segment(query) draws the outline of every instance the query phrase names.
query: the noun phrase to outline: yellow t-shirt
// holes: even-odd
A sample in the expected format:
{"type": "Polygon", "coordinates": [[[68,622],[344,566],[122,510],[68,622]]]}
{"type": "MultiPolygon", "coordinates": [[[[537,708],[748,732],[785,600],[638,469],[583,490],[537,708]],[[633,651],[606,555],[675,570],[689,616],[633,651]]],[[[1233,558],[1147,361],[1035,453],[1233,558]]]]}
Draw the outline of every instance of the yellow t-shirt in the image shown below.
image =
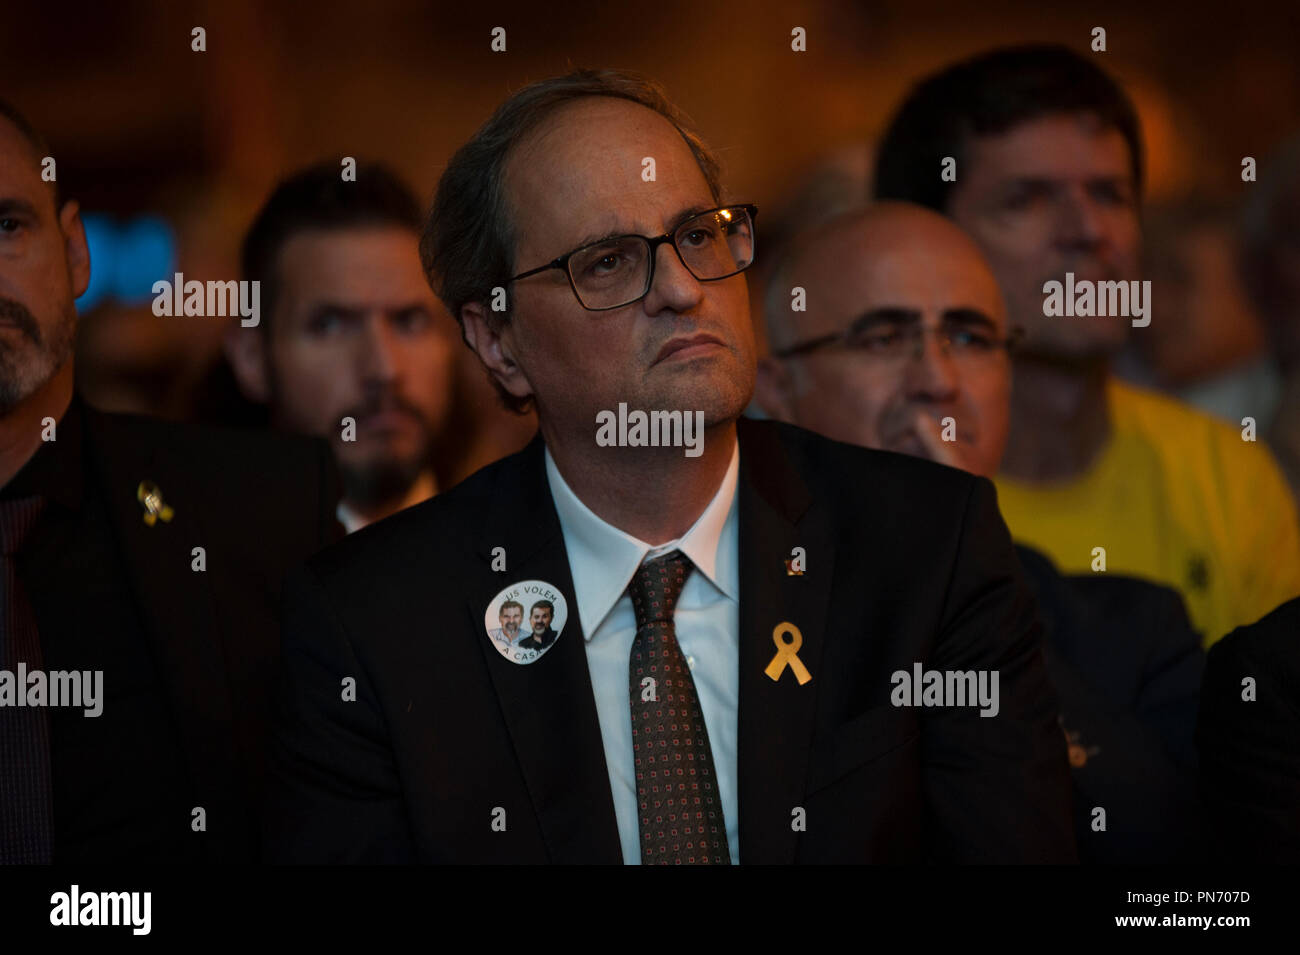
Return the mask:
{"type": "Polygon", "coordinates": [[[1112,427],[1111,439],[1086,474],[1068,484],[1030,484],[1000,476],[996,480],[1001,510],[1014,538],[1049,555],[1065,573],[1091,573],[1096,559],[1094,548],[1105,548],[1105,570],[1160,582],[1182,592],[1191,619],[1208,646],[1238,626],[1253,622],[1300,592],[1300,526],[1293,498],[1271,453],[1261,444],[1243,440],[1240,430],[1163,396],[1112,380],[1108,390],[1112,427]]]}

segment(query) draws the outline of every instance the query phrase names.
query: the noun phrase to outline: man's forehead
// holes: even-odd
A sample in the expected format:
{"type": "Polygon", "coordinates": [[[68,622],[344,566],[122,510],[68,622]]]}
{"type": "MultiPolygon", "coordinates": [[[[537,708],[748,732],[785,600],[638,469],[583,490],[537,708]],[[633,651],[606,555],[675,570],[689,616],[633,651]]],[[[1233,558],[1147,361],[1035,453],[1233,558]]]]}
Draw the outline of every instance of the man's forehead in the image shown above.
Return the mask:
{"type": "Polygon", "coordinates": [[[561,107],[514,149],[506,168],[506,187],[515,220],[524,233],[533,228],[565,232],[569,239],[631,231],[660,230],[686,209],[711,207],[713,198],[696,158],[676,127],[664,116],[638,103],[610,97],[587,97],[561,107]]]}
{"type": "Polygon", "coordinates": [[[1002,133],[969,137],[967,144],[967,162],[981,178],[1044,180],[1049,182],[1089,176],[1132,177],[1130,148],[1122,132],[1114,126],[1105,124],[1096,116],[1085,114],[1053,114],[1026,121],[1002,133]]]}
{"type": "Polygon", "coordinates": [[[591,158],[599,162],[606,150],[636,150],[640,144],[649,142],[681,144],[684,149],[688,149],[673,123],[660,113],[640,103],[619,97],[605,96],[586,96],[557,107],[528,132],[516,146],[516,154],[534,153],[568,155],[594,147],[602,151],[591,158]]]}
{"type": "Polygon", "coordinates": [[[391,260],[393,248],[407,247],[418,266],[418,236],[414,231],[395,224],[375,224],[340,227],[305,228],[295,232],[285,240],[280,253],[283,259],[314,261],[336,260],[341,264],[369,255],[379,261],[391,260]]]}
{"type": "Polygon", "coordinates": [[[860,309],[879,309],[898,308],[912,310],[939,318],[948,311],[976,311],[1000,326],[1005,323],[1005,312],[996,282],[983,266],[974,262],[939,255],[932,258],[917,257],[908,268],[894,268],[885,260],[860,287],[860,297],[857,303],[860,309]]]}
{"type": "Polygon", "coordinates": [[[341,229],[311,229],[294,234],[281,246],[276,263],[280,279],[288,286],[286,290],[306,298],[353,296],[360,300],[398,298],[409,299],[413,291],[430,292],[419,260],[416,234],[401,227],[378,226],[341,229]]]}
{"type": "Polygon", "coordinates": [[[820,292],[829,308],[840,316],[884,307],[913,308],[921,311],[973,308],[997,320],[1002,312],[997,282],[973,244],[946,222],[937,228],[922,222],[909,222],[905,215],[861,219],[845,228],[829,231],[807,247],[797,267],[809,286],[809,293],[820,292]]]}

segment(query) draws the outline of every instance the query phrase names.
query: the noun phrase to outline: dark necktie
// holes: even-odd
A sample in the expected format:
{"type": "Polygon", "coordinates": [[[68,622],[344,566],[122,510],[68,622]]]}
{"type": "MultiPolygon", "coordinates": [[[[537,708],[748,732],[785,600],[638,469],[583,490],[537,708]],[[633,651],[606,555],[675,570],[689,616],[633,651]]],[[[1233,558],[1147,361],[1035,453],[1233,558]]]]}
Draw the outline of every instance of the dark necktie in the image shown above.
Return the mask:
{"type": "Polygon", "coordinates": [[[692,676],[676,639],[673,617],[676,604],[693,566],[687,557],[678,550],[641,565],[628,588],[636,616],[637,630],[630,657],[631,712],[642,864],[730,864],[728,841],[707,731],[692,676]],[[642,685],[647,676],[654,684],[642,685]]]}
{"type": "MultiPolygon", "coordinates": [[[[52,860],[50,757],[48,716],[44,706],[0,706],[0,864],[49,864],[52,860]]],[[[19,662],[26,664],[27,673],[44,668],[34,613],[18,578],[16,557],[27,535],[37,523],[44,501],[40,496],[0,501],[0,634],[0,668],[13,674],[16,694],[26,695],[27,687],[17,683],[19,662]]]]}

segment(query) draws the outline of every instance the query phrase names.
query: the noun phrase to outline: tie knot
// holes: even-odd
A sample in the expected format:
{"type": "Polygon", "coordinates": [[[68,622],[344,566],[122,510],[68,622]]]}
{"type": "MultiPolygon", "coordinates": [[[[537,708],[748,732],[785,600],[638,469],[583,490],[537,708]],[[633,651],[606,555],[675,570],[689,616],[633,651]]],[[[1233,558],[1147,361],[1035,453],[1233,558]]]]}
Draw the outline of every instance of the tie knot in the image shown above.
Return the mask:
{"type": "Polygon", "coordinates": [[[0,499],[0,548],[7,557],[19,552],[25,539],[36,523],[44,505],[44,498],[38,495],[24,498],[0,499]]]}
{"type": "Polygon", "coordinates": [[[652,622],[672,619],[676,604],[693,566],[690,560],[679,550],[675,550],[656,559],[644,562],[638,569],[628,588],[636,618],[638,631],[652,622]]]}

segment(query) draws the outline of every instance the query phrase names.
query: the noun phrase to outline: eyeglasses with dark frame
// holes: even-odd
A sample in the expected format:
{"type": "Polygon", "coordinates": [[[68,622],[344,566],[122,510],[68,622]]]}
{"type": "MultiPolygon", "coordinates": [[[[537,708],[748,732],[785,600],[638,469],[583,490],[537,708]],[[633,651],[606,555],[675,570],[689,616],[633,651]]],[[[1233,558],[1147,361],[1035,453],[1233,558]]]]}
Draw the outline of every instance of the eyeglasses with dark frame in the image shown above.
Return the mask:
{"type": "Polygon", "coordinates": [[[631,234],[608,237],[578,248],[542,266],[519,273],[510,279],[510,283],[553,269],[563,270],[580,305],[588,311],[605,311],[629,305],[644,298],[652,288],[658,247],[670,242],[682,264],[697,281],[716,281],[736,275],[748,268],[754,260],[755,244],[753,222],[758,212],[754,204],[736,204],[706,210],[693,215],[671,231],[655,237],[631,234]]]}
{"type": "Polygon", "coordinates": [[[782,359],[809,353],[833,345],[840,345],[849,350],[884,359],[896,359],[909,354],[914,358],[922,355],[926,334],[935,334],[945,354],[971,357],[988,356],[1002,351],[1011,352],[1023,337],[1024,329],[1013,327],[1006,337],[999,338],[982,332],[979,327],[987,323],[987,319],[970,310],[955,310],[947,314],[970,314],[975,320],[928,330],[917,322],[882,321],[882,314],[903,314],[905,309],[885,309],[862,316],[842,331],[831,333],[773,351],[772,357],[782,359]]]}

